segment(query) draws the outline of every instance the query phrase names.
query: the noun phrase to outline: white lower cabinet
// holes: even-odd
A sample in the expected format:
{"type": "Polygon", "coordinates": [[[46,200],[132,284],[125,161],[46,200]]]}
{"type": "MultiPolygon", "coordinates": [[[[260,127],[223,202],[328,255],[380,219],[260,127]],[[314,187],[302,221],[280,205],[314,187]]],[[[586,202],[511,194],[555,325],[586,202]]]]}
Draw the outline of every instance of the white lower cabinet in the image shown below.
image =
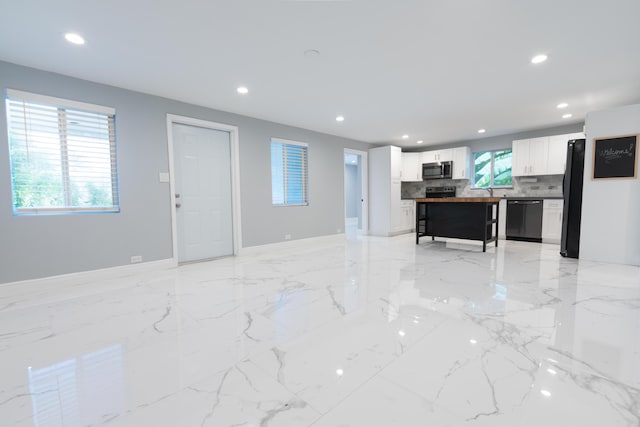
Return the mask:
{"type": "Polygon", "coordinates": [[[400,233],[401,232],[410,232],[415,230],[415,200],[401,200],[399,210],[399,219],[400,217],[399,225],[396,231],[400,233]]]}
{"type": "Polygon", "coordinates": [[[563,208],[563,200],[549,199],[545,199],[543,202],[542,236],[543,243],[552,243],[559,244],[561,239],[563,208]]]}

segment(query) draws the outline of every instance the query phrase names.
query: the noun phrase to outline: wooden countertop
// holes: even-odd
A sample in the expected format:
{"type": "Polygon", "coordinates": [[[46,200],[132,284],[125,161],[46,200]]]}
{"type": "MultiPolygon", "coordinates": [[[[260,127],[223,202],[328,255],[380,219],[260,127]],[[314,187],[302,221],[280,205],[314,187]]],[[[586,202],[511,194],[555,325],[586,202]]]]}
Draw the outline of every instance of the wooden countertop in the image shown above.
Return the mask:
{"type": "Polygon", "coordinates": [[[415,199],[416,203],[434,202],[441,203],[499,203],[502,198],[498,197],[451,197],[449,198],[419,198],[415,199]]]}

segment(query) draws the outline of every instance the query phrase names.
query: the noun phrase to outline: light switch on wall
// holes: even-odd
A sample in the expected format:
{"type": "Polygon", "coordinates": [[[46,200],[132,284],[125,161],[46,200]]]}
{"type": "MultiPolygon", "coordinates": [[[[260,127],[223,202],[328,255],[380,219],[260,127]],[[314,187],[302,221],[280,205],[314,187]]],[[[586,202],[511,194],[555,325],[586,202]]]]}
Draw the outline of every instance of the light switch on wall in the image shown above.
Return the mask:
{"type": "Polygon", "coordinates": [[[162,183],[169,183],[170,179],[169,173],[167,172],[160,172],[159,175],[159,182],[162,183]]]}

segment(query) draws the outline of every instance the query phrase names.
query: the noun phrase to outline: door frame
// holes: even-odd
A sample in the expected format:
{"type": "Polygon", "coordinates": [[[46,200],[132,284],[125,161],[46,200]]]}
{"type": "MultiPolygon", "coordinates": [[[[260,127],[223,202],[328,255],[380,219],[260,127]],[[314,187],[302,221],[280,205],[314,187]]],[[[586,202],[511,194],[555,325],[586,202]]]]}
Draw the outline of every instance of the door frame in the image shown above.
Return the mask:
{"type": "Polygon", "coordinates": [[[345,154],[352,154],[359,155],[362,161],[361,168],[362,178],[361,182],[362,186],[361,192],[363,201],[362,204],[362,231],[365,235],[368,234],[369,229],[368,212],[368,152],[348,148],[344,148],[344,152],[342,158],[343,182],[343,198],[344,208],[343,217],[345,229],[346,231],[346,189],[344,184],[346,181],[346,170],[344,160],[345,154]]]}
{"type": "Polygon", "coordinates": [[[238,255],[241,249],[241,214],[240,191],[239,158],[239,134],[237,126],[230,125],[219,123],[172,114],[167,114],[168,155],[169,161],[170,191],[170,200],[172,235],[172,257],[175,264],[178,265],[178,240],[176,210],[176,201],[174,154],[173,124],[179,124],[221,131],[229,132],[231,159],[230,157],[231,175],[232,219],[233,251],[234,256],[238,255]]]}

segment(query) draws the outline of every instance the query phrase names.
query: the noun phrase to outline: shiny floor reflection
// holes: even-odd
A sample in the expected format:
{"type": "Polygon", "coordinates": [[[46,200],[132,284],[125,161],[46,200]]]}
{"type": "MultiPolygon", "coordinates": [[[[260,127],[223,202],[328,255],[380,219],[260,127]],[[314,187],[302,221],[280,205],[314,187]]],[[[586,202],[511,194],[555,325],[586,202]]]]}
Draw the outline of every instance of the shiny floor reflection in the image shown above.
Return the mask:
{"type": "Polygon", "coordinates": [[[286,247],[253,249],[238,257],[85,283],[54,281],[0,289],[0,426],[316,426],[640,426],[640,268],[564,259],[558,255],[558,246],[507,241],[483,254],[476,244],[424,241],[417,247],[411,234],[392,238],[339,236],[292,243],[286,247]]]}

